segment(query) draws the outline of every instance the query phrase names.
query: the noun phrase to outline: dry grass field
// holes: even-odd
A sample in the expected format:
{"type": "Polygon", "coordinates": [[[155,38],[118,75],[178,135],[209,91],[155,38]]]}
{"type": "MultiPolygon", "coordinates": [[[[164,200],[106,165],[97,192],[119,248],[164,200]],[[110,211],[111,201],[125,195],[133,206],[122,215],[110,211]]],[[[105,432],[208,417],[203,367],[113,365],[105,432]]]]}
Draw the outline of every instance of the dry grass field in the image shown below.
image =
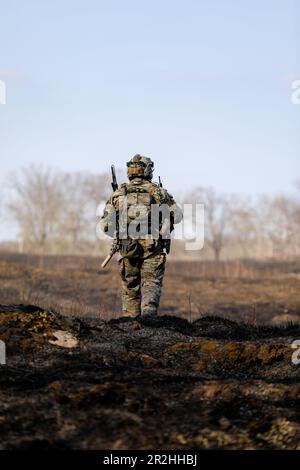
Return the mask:
{"type": "MultiPolygon", "coordinates": [[[[289,321],[297,321],[300,314],[300,260],[291,262],[278,262],[236,261],[215,263],[211,262],[186,262],[169,260],[161,303],[160,314],[176,315],[191,321],[207,315],[216,315],[253,324],[271,324],[289,321]]],[[[34,304],[59,311],[65,314],[75,314],[99,317],[105,320],[121,316],[120,301],[120,285],[117,261],[113,260],[105,270],[99,271],[100,258],[68,256],[60,257],[50,256],[43,258],[31,255],[17,255],[2,253],[0,257],[0,303],[5,304],[17,303],[34,304]]]]}

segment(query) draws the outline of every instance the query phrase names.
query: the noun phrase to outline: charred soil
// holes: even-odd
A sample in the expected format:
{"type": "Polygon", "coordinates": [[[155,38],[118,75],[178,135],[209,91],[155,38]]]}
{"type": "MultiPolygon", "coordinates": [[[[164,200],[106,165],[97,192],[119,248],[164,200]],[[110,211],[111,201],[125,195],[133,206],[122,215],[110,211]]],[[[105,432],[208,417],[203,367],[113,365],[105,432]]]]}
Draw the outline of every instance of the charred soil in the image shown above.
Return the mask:
{"type": "Polygon", "coordinates": [[[180,317],[163,315],[151,320],[141,320],[121,318],[106,320],[84,316],[68,316],[32,305],[1,305],[0,310],[0,339],[6,343],[6,365],[1,365],[0,419],[1,449],[46,449],[50,448],[75,449],[194,449],[300,449],[300,367],[292,363],[292,341],[300,338],[300,326],[290,324],[284,327],[250,325],[215,316],[206,316],[191,323],[180,317]]]}

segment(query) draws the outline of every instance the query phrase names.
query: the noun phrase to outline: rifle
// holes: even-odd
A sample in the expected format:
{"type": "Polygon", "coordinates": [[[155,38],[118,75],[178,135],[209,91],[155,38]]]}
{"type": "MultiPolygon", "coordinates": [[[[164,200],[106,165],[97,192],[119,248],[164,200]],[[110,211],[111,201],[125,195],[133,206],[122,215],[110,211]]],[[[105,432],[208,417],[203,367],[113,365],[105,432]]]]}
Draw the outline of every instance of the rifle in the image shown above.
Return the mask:
{"type": "Polygon", "coordinates": [[[105,259],[101,265],[101,269],[102,267],[104,269],[110,261],[114,255],[119,249],[119,243],[118,239],[115,239],[111,247],[110,253],[105,259]]]}
{"type": "Polygon", "coordinates": [[[118,185],[117,182],[115,169],[114,165],[111,165],[112,181],[111,185],[114,192],[115,191],[118,189],[118,185]]]}
{"type": "MultiPolygon", "coordinates": [[[[100,267],[104,269],[110,261],[114,255],[119,249],[119,242],[118,233],[112,244],[111,249],[109,254],[102,263],[100,267]]],[[[111,185],[114,192],[118,189],[118,185],[116,175],[115,169],[114,165],[111,165],[112,181],[111,185]]]]}

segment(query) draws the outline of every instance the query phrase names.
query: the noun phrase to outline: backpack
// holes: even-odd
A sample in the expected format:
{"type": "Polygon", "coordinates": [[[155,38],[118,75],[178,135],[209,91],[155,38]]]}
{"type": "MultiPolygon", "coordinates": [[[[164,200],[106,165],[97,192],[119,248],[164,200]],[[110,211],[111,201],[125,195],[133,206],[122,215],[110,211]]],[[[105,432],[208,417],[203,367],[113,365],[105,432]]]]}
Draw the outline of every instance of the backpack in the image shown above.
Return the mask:
{"type": "Polygon", "coordinates": [[[125,231],[130,239],[143,239],[147,238],[147,235],[151,234],[158,238],[158,233],[160,228],[160,224],[156,227],[151,228],[151,216],[152,206],[155,205],[160,206],[163,201],[158,186],[154,183],[139,179],[135,179],[135,180],[121,186],[122,195],[119,201],[119,230],[121,238],[124,238],[125,231]],[[155,231],[152,233],[151,229],[155,231]]]}

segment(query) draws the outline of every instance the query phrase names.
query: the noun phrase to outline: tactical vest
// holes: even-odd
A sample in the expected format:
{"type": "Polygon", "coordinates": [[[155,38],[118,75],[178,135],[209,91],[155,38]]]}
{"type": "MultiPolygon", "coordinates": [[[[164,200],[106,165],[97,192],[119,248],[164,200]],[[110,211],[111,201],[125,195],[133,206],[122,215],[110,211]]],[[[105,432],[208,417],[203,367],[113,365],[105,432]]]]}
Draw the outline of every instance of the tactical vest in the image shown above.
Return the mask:
{"type": "Polygon", "coordinates": [[[152,232],[151,231],[151,209],[153,205],[159,206],[162,202],[162,198],[160,194],[158,186],[153,183],[146,183],[139,179],[127,184],[123,184],[121,187],[122,194],[119,199],[119,225],[120,235],[122,236],[123,231],[126,230],[128,234],[128,238],[135,239],[145,239],[150,233],[158,233],[160,228],[159,225],[152,227],[152,232]]]}

